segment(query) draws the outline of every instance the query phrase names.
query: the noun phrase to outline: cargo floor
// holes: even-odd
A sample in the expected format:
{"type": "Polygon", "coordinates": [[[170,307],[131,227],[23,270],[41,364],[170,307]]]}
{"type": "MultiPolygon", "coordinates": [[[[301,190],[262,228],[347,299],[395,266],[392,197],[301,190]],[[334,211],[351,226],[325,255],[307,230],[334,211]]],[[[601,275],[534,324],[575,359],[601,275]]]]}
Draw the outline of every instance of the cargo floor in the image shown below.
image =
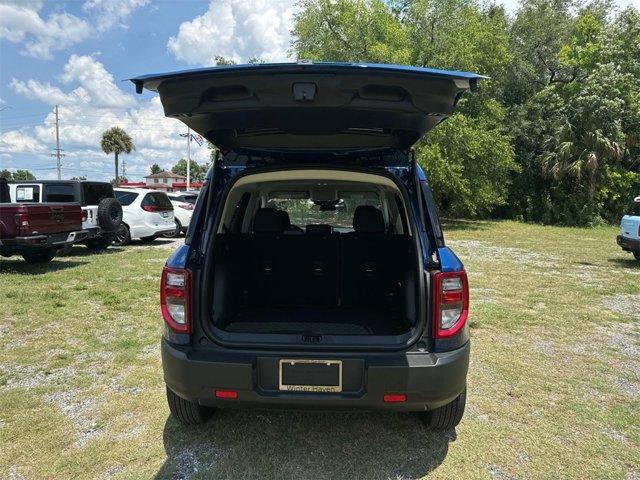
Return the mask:
{"type": "Polygon", "coordinates": [[[397,314],[373,309],[350,307],[335,307],[329,308],[307,307],[271,307],[267,308],[254,308],[244,310],[228,321],[224,330],[237,333],[288,333],[338,335],[397,335],[407,332],[410,328],[408,321],[397,314]]]}

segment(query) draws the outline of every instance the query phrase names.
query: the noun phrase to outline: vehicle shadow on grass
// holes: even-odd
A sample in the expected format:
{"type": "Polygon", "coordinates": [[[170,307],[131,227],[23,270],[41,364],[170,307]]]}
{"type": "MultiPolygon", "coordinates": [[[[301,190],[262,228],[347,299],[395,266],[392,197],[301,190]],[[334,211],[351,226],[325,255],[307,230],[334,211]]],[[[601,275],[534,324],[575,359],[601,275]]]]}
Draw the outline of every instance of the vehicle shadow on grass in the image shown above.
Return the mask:
{"type": "Polygon", "coordinates": [[[0,259],[0,273],[6,273],[24,275],[37,275],[74,268],[89,263],[85,261],[71,261],[63,257],[61,258],[55,258],[50,262],[42,264],[30,264],[18,257],[15,257],[10,259],[0,259]]]}
{"type": "Polygon", "coordinates": [[[220,410],[204,426],[184,427],[171,417],[166,420],[163,436],[167,460],[156,475],[155,479],[184,478],[268,478],[333,479],[344,478],[357,479],[418,478],[426,475],[440,465],[447,455],[449,443],[456,440],[456,431],[438,432],[428,431],[416,416],[409,414],[239,410],[220,410]]]}
{"type": "Polygon", "coordinates": [[[618,267],[636,269],[640,269],[640,262],[636,260],[632,255],[628,258],[609,258],[608,261],[614,264],[618,267]]]}

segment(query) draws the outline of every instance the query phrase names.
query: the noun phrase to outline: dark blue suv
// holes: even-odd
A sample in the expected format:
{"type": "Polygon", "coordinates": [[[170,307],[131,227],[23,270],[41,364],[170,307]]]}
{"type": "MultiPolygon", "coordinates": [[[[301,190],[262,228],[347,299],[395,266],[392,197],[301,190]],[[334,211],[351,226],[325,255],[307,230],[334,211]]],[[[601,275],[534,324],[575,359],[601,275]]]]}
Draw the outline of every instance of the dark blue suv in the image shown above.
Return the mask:
{"type": "Polygon", "coordinates": [[[162,359],[170,412],[184,424],[203,423],[217,407],[309,407],[325,409],[381,409],[419,413],[431,428],[448,429],[457,426],[464,412],[469,351],[467,276],[460,260],[446,247],[429,186],[411,151],[412,145],[429,130],[451,115],[463,92],[473,89],[481,77],[475,74],[390,65],[303,63],[226,66],[133,78],[138,94],[145,88],[159,92],[166,116],[177,118],[213,143],[219,151],[199,196],[185,242],[168,260],[162,276],[161,303],[164,325],[162,359]]]}

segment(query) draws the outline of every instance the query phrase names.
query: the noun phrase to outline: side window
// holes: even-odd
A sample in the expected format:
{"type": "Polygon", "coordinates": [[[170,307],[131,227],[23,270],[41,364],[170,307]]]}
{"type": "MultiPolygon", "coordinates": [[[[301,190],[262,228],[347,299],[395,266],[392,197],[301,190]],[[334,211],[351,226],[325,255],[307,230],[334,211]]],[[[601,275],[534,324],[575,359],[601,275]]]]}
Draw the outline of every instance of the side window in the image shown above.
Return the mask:
{"type": "Polygon", "coordinates": [[[82,194],[82,206],[93,205],[98,205],[103,198],[113,198],[113,188],[109,183],[88,182],[81,184],[82,194]]]}
{"type": "Polygon", "coordinates": [[[74,186],[71,184],[50,184],[44,186],[44,198],[46,202],[62,202],[67,203],[78,202],[79,204],[79,199],[76,198],[74,186]]]}
{"type": "Polygon", "coordinates": [[[116,199],[117,199],[122,206],[128,206],[132,204],[138,196],[138,193],[132,192],[128,192],[116,191],[115,194],[116,199]]]}
{"type": "Polygon", "coordinates": [[[154,183],[157,183],[155,184],[159,183],[159,179],[158,178],[154,178],[154,183]]]}
{"type": "Polygon", "coordinates": [[[16,185],[16,195],[15,202],[20,203],[40,203],[40,185],[16,185]]]}
{"type": "Polygon", "coordinates": [[[163,178],[163,183],[166,183],[164,184],[168,183],[168,179],[167,178],[163,178]]]}

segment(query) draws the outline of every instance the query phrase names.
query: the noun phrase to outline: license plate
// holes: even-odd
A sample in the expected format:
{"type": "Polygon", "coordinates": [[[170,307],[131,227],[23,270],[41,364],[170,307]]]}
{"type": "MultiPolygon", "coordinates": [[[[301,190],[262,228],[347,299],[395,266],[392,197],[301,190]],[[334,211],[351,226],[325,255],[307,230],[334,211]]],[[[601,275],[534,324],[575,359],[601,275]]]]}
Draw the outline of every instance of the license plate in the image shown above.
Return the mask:
{"type": "Polygon", "coordinates": [[[338,360],[325,360],[281,359],[279,362],[279,390],[284,391],[315,392],[342,392],[342,361],[338,360]]]}

